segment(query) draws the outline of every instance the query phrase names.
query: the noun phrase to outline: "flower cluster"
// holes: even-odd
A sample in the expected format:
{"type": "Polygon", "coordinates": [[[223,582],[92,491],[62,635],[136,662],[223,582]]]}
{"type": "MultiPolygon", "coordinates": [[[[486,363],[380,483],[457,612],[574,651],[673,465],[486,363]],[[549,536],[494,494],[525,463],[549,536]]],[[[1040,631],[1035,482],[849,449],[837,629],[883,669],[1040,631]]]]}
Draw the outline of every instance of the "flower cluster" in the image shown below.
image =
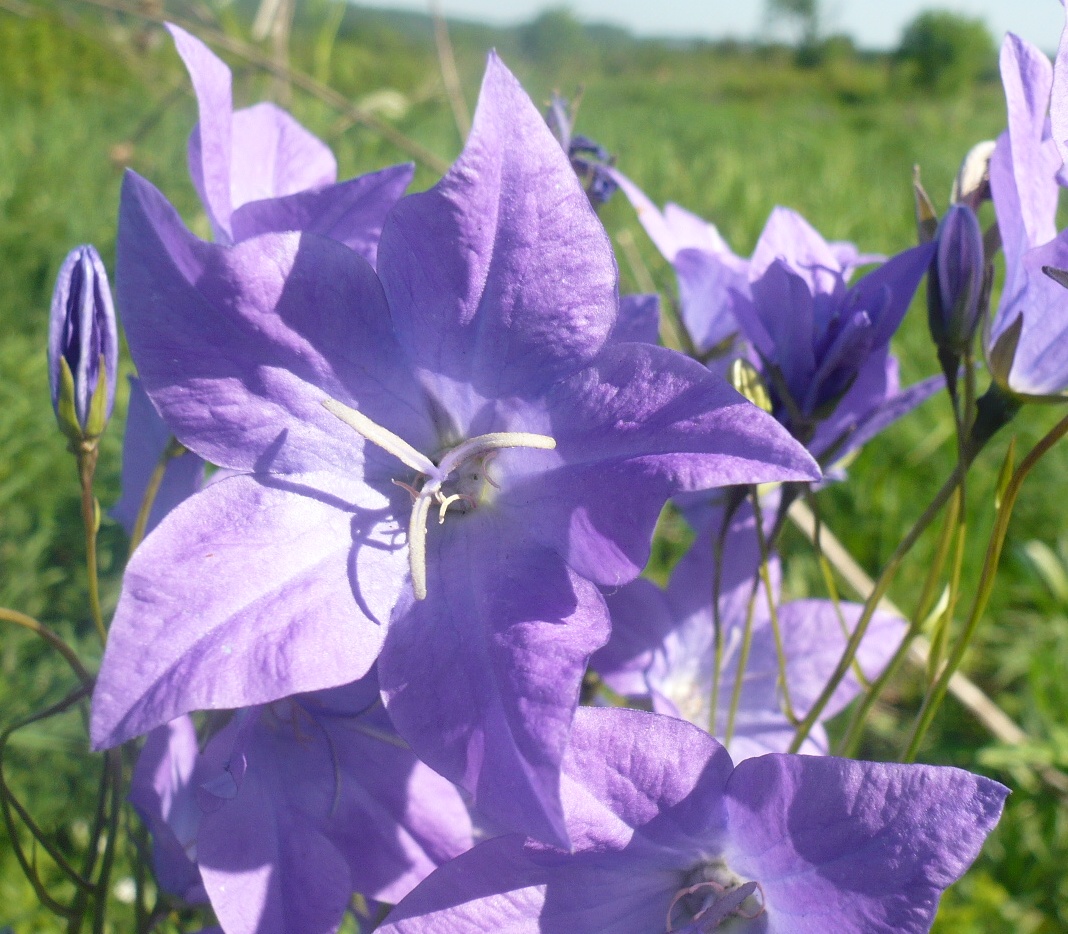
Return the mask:
{"type": "MultiPolygon", "coordinates": [[[[347,915],[389,934],[492,931],[627,934],[927,932],[942,892],[965,872],[998,820],[1008,789],[960,769],[835,758],[824,723],[876,684],[917,633],[914,624],[878,604],[784,598],[779,539],[786,514],[835,464],[945,385],[954,399],[964,468],[991,431],[974,393],[976,334],[981,332],[998,399],[1058,395],[1068,386],[1068,292],[1042,269],[1068,267],[1068,240],[1054,228],[1065,120],[1064,69],[1011,35],[1001,57],[1009,127],[922,242],[887,259],[824,238],[792,209],[774,209],[749,260],[737,255],[713,226],[673,203],[660,210],[573,125],[575,114],[556,96],[545,120],[501,61],[491,53],[470,137],[453,167],[428,191],[404,196],[413,168],[401,165],[339,183],[328,147],[271,104],[233,110],[230,70],[192,35],[170,28],[195,90],[201,117],[189,140],[189,169],[214,235],[200,240],[150,181],[128,172],[121,197],[116,287],[134,365],[118,517],[135,542],[92,697],[91,739],[100,750],[145,736],[129,797],[151,833],[156,882],[177,904],[209,906],[225,934],[336,932],[347,915]],[[676,275],[689,355],[659,345],[656,296],[621,296],[612,245],[594,210],[619,186],[676,275]],[[945,373],[902,391],[889,343],[928,270],[928,315],[945,373]],[[671,501],[695,534],[663,589],[643,576],[657,520],[671,501]],[[993,237],[982,235],[978,210],[992,197],[1007,265],[999,309],[990,317],[993,237]]],[[[85,247],[63,266],[50,343],[54,406],[71,437],[98,436],[114,399],[117,341],[103,264],[85,247]]]]}

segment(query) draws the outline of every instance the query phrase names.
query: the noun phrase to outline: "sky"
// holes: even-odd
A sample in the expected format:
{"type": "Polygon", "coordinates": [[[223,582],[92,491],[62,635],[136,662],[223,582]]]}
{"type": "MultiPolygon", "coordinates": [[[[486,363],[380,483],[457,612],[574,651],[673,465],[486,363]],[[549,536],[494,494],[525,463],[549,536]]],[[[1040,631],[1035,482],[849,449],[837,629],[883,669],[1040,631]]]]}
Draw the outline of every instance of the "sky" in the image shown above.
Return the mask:
{"type": "MultiPolygon", "coordinates": [[[[547,6],[568,6],[580,19],[590,22],[611,22],[628,28],[640,35],[759,38],[765,25],[765,0],[549,0],[438,0],[447,16],[511,25],[529,20],[547,6]]],[[[923,9],[933,8],[946,9],[984,19],[998,41],[1006,31],[1013,31],[1049,52],[1055,51],[1065,15],[1059,0],[821,0],[827,31],[848,33],[865,49],[888,49],[897,46],[903,27],[923,9]]],[[[360,0],[362,5],[427,11],[428,0],[360,0]]]]}

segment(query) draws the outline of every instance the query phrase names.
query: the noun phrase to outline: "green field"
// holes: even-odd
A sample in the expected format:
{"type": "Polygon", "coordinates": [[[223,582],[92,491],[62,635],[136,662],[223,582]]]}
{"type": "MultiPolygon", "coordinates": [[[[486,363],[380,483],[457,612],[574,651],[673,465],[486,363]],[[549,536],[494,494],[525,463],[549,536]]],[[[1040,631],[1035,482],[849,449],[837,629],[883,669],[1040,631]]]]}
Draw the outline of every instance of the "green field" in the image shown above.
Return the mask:
{"type": "MultiPolygon", "coordinates": [[[[618,156],[618,165],[659,203],[671,199],[715,222],[738,253],[749,254],[771,208],[779,203],[799,210],[829,239],[853,239],[864,251],[897,252],[915,242],[910,173],[917,163],[938,206],[944,208],[956,166],[972,143],[995,136],[1005,123],[999,84],[976,84],[958,96],[933,99],[907,89],[886,59],[847,57],[802,70],[785,51],[666,45],[592,33],[588,53],[555,59],[524,54],[517,33],[459,24],[452,29],[467,105],[473,105],[486,49],[495,44],[537,102],[584,87],[578,127],[618,156]]],[[[0,604],[37,616],[71,640],[94,665],[96,649],[84,597],[83,543],[75,469],[50,412],[44,348],[52,280],[69,248],[92,241],[113,269],[117,200],[122,171],[128,165],[157,183],[200,234],[208,228],[185,171],[185,143],[196,109],[177,57],[159,27],[73,2],[0,3],[0,604]]],[[[1068,536],[1056,491],[1068,465],[1068,451],[1057,448],[1035,471],[1016,511],[997,591],[965,669],[1034,740],[1025,747],[1002,747],[953,700],[947,701],[921,755],[922,761],[963,766],[997,778],[1013,788],[1004,818],[974,869],[945,897],[936,930],[961,934],[1068,931],[1068,807],[1034,772],[1034,765],[1068,766],[1068,536]]],[[[390,103],[382,119],[448,162],[462,145],[445,98],[427,20],[351,12],[341,21],[329,0],[308,0],[292,38],[293,63],[363,105],[390,103]]],[[[850,479],[819,494],[827,522],[869,571],[876,571],[953,466],[952,418],[947,402],[938,397],[871,444],[850,467],[850,479]]],[[[9,781],[66,853],[78,853],[92,813],[98,764],[85,750],[81,714],[72,713],[19,733],[7,752],[9,781]]],[[[62,697],[72,686],[69,673],[28,634],[0,629],[0,727],[62,697]]],[[[970,549],[963,568],[963,594],[973,592],[993,514],[993,485],[1011,433],[1024,451],[1063,414],[1054,407],[1025,410],[984,454],[968,486],[970,549]]],[[[335,149],[343,178],[408,159],[404,153],[308,94],[293,90],[285,105],[335,149]]],[[[61,929],[39,908],[0,828],[0,923],[20,934],[61,929]]],[[[918,703],[922,677],[910,670],[878,708],[864,754],[893,759],[918,703]]],[[[618,196],[601,215],[616,242],[633,243],[661,292],[674,293],[673,273],[645,237],[626,202],[618,196]]],[[[921,302],[916,303],[895,343],[906,383],[938,371],[921,302]]],[[[115,417],[102,445],[97,492],[105,510],[117,497],[125,392],[121,389],[115,417]]],[[[121,530],[105,518],[101,538],[105,606],[113,607],[127,544],[121,530]]],[[[260,69],[231,55],[239,105],[288,92],[260,69]]],[[[933,545],[923,541],[890,591],[906,610],[912,607],[933,545]]],[[[801,557],[787,565],[789,595],[822,594],[811,560],[801,557]]],[[[248,37],[241,4],[228,7],[212,28],[248,37]]],[[[132,909],[117,903],[111,931],[133,930],[132,909]]],[[[635,267],[620,251],[622,290],[638,289],[635,267]]],[[[415,187],[432,185],[436,172],[420,166],[415,187]]],[[[167,3],[172,16],[199,9],[199,5],[167,3]]],[[[132,874],[129,852],[116,869],[117,879],[132,874]]],[[[786,546],[800,552],[800,536],[790,536],[786,546]]],[[[45,856],[41,873],[54,881],[45,856]]]]}

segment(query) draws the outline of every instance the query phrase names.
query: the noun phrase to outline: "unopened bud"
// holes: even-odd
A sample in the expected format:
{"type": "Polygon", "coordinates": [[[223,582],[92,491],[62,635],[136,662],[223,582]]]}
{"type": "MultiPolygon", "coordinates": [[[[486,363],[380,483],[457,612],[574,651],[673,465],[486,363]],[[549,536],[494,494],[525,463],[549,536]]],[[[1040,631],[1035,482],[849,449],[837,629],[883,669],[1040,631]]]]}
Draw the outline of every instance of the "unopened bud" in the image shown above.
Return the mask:
{"type": "Polygon", "coordinates": [[[980,202],[990,197],[989,170],[989,163],[995,148],[995,141],[989,140],[976,144],[966,155],[955,178],[951,194],[951,203],[967,203],[973,210],[977,210],[980,202]]]}
{"type": "Polygon", "coordinates": [[[970,343],[980,320],[985,290],[985,265],[983,235],[976,215],[965,203],[952,205],[939,224],[937,236],[937,251],[928,278],[928,316],[931,335],[937,347],[961,355],[970,343]]]}
{"type": "Polygon", "coordinates": [[[48,353],[51,399],[61,428],[73,444],[94,439],[102,433],[113,408],[116,383],[118,344],[115,315],[108,280],[102,261],[94,248],[88,245],[76,248],[67,257],[58,276],[51,306],[48,353]]]}

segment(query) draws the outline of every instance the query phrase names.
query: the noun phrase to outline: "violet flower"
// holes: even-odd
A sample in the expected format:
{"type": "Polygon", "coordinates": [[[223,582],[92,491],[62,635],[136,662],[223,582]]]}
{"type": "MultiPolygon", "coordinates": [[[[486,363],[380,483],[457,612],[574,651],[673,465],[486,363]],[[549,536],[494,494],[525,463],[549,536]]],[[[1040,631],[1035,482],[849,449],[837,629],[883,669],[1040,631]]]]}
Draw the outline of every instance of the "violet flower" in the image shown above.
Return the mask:
{"type": "Polygon", "coordinates": [[[592,204],[596,208],[608,202],[617,189],[618,184],[611,170],[615,160],[604,147],[584,135],[572,133],[577,105],[573,107],[566,99],[554,92],[545,117],[547,124],[569,159],[592,204]]]}
{"type": "Polygon", "coordinates": [[[1023,396],[1055,396],[1068,389],[1068,292],[1042,272],[1045,265],[1060,269],[1068,266],[1068,230],[1057,234],[1056,223],[1061,158],[1047,118],[1054,72],[1048,58],[1030,43],[1009,33],[1002,46],[1000,64],[1008,111],[1008,129],[999,137],[990,162],[990,183],[1005,259],[1005,278],[998,307],[984,341],[992,374],[1003,387],[1023,396]]]}
{"type": "MultiPolygon", "coordinates": [[[[712,703],[716,658],[711,593],[716,573],[713,542],[722,521],[721,515],[710,520],[674,570],[666,591],[641,578],[606,596],[614,627],[608,644],[591,658],[592,666],[613,690],[636,699],[648,699],[655,711],[688,720],[723,741],[735,762],[769,752],[787,752],[796,729],[784,710],[787,698],[794,714],[803,718],[819,695],[838,662],[862,609],[858,604],[807,599],[778,604],[776,610],[785,659],[786,694],[779,682],[779,661],[765,588],[757,578],[760,556],[752,508],[742,506],[735,515],[723,542],[719,590],[719,620],[722,649],[714,720],[712,703]],[[753,607],[751,643],[729,741],[727,737],[730,708],[738,677],[739,660],[750,602],[753,607]]],[[[858,652],[857,663],[868,680],[878,677],[899,645],[907,626],[893,613],[876,612],[858,652]]],[[[836,691],[822,717],[829,720],[848,705],[862,689],[852,670],[836,691]]],[[[826,755],[829,743],[822,724],[816,724],[801,752],[826,755]]],[[[779,560],[771,558],[769,569],[778,603],[779,560]]]]}
{"type": "Polygon", "coordinates": [[[229,247],[199,242],[155,189],[131,172],[124,186],[119,235],[119,282],[130,346],[147,393],[181,443],[208,461],[244,473],[212,484],[169,514],[131,559],[93,699],[92,736],[97,747],[119,743],[190,710],[247,707],[355,680],[378,658],[383,693],[397,730],[424,761],[471,792],[489,819],[563,842],[557,787],[559,765],[588,656],[608,638],[608,615],[596,585],[617,586],[636,576],[648,558],[652,530],[666,498],[684,490],[818,476],[812,460],[781,428],[693,361],[662,348],[610,339],[617,320],[617,275],[609,243],[560,148],[508,70],[491,56],[472,133],[461,159],[434,189],[399,201],[384,228],[376,272],[351,250],[315,235],[269,234],[229,247]]]}
{"type": "Polygon", "coordinates": [[[459,794],[451,784],[419,761],[397,736],[379,702],[376,679],[370,677],[352,685],[241,711],[197,754],[195,735],[187,716],[152,732],[136,767],[130,798],[152,831],[157,878],[164,889],[192,902],[208,900],[227,934],[296,934],[336,930],[354,891],[390,903],[398,901],[437,866],[473,845],[471,821],[459,794]]]}
{"type": "Polygon", "coordinates": [[[641,934],[730,932],[737,934],[918,934],[930,930],[942,892],[963,874],[998,821],[1008,789],[996,782],[955,768],[862,762],[826,757],[768,755],[734,764],[725,749],[705,733],[682,721],[633,710],[581,708],[563,766],[562,796],[573,849],[569,853],[511,835],[485,841],[432,874],[389,914],[381,934],[464,934],[491,930],[522,934],[641,934]]]}
{"type": "Polygon", "coordinates": [[[69,253],[58,274],[51,305],[48,348],[49,380],[53,407],[61,428],[73,444],[100,436],[113,410],[117,376],[118,344],[116,321],[106,270],[95,248],[85,244],[69,253]]]}
{"type": "Polygon", "coordinates": [[[838,461],[941,388],[941,378],[923,381],[901,392],[896,361],[887,346],[919,283],[934,247],[926,246],[903,252],[850,288],[849,282],[857,267],[883,261],[881,256],[862,253],[848,242],[828,242],[797,213],[781,207],[773,210],[750,261],[736,256],[714,226],[670,202],[661,212],[635,184],[617,172],[616,179],[636,210],[644,229],[678,274],[682,320],[700,359],[724,374],[733,358],[751,359],[763,373],[776,417],[801,439],[824,465],[838,461]]]}
{"type": "Polygon", "coordinates": [[[229,245],[263,233],[297,230],[311,232],[343,242],[374,265],[381,228],[387,212],[403,194],[415,171],[411,164],[398,165],[335,185],[337,166],[331,150],[284,111],[267,101],[236,111],[232,110],[231,71],[204,44],[180,27],[167,25],[191,78],[201,117],[189,140],[188,159],[193,183],[207,212],[217,242],[229,245]]]}

